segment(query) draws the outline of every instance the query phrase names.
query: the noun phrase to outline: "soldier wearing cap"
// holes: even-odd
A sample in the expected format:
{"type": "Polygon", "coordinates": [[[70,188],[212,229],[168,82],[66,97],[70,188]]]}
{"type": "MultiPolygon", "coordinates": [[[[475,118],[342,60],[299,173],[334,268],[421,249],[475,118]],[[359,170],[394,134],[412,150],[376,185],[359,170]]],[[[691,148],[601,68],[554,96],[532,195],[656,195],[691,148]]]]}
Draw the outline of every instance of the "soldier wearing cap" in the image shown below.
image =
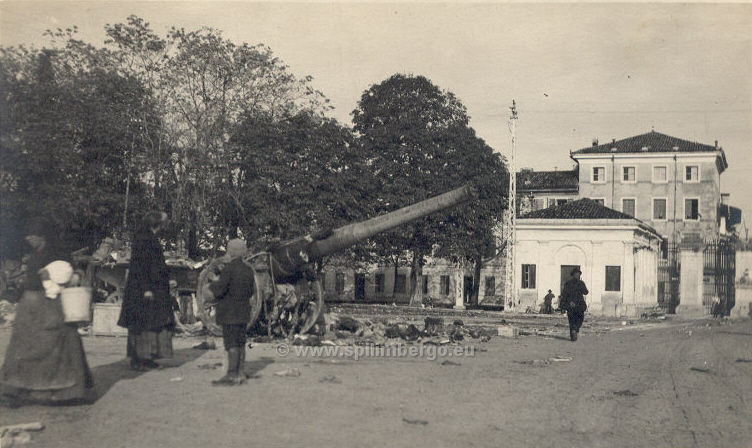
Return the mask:
{"type": "Polygon", "coordinates": [[[587,305],[584,298],[589,292],[584,282],[580,279],[582,272],[578,266],[572,270],[570,279],[565,283],[562,292],[560,308],[567,312],[570,329],[570,338],[573,342],[577,340],[579,330],[584,320],[584,313],[587,309],[587,305]]]}

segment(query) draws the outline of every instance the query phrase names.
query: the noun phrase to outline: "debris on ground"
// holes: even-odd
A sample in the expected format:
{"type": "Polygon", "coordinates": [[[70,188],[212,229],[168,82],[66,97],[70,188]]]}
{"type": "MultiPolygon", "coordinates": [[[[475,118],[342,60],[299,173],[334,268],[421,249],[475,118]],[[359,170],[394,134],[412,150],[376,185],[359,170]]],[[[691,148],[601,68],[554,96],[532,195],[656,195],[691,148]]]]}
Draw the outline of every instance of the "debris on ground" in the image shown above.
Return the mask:
{"type": "Polygon", "coordinates": [[[632,397],[637,396],[640,394],[630,391],[632,390],[627,389],[625,390],[617,391],[613,392],[614,395],[621,396],[625,396],[632,397]]]}
{"type": "Polygon", "coordinates": [[[361,325],[359,321],[349,316],[339,316],[338,321],[336,329],[338,330],[347,331],[351,333],[357,332],[361,325]]]}
{"type": "Polygon", "coordinates": [[[288,377],[297,377],[301,376],[301,373],[299,369],[293,368],[288,368],[275,372],[274,374],[275,376],[288,377]]]}
{"type": "Polygon", "coordinates": [[[514,362],[525,365],[530,365],[536,367],[546,366],[550,364],[550,361],[546,359],[533,359],[535,360],[515,361],[514,362]]]}
{"type": "Polygon", "coordinates": [[[738,360],[737,358],[735,362],[740,363],[751,363],[752,361],[752,359],[747,359],[739,358],[738,360]]]}
{"type": "Polygon", "coordinates": [[[330,374],[330,375],[325,376],[320,379],[319,382],[324,383],[340,384],[341,382],[342,381],[335,376],[330,374]]]}
{"type": "Polygon", "coordinates": [[[293,338],[292,345],[307,346],[319,346],[323,344],[320,337],[316,335],[310,334],[312,335],[302,335],[296,334],[293,338]]]}
{"type": "Polygon", "coordinates": [[[403,417],[403,422],[414,425],[427,425],[428,423],[428,421],[416,419],[408,419],[403,417]]]}
{"type": "Polygon", "coordinates": [[[430,336],[434,336],[438,335],[443,332],[444,328],[444,323],[443,318],[437,317],[433,317],[427,316],[424,321],[424,334],[430,336]]]}
{"type": "Polygon", "coordinates": [[[695,367],[691,367],[690,370],[699,372],[704,373],[711,373],[710,369],[695,367]]]}
{"type": "Polygon", "coordinates": [[[209,363],[203,364],[198,366],[199,369],[210,369],[212,370],[220,368],[223,364],[220,362],[217,362],[213,363],[209,363]]]}
{"type": "Polygon", "coordinates": [[[511,338],[517,338],[519,335],[519,330],[517,327],[511,326],[499,326],[497,330],[499,336],[511,338]]]}
{"type": "Polygon", "coordinates": [[[409,324],[409,325],[400,331],[400,337],[405,340],[410,341],[417,341],[421,337],[421,333],[419,329],[413,324],[409,324]]]}
{"type": "Polygon", "coordinates": [[[204,341],[192,347],[193,349],[206,350],[215,350],[216,348],[216,343],[213,341],[204,341]]]}
{"type": "Polygon", "coordinates": [[[557,355],[557,356],[550,357],[546,359],[539,359],[520,361],[514,361],[514,362],[525,365],[530,365],[538,367],[545,366],[549,365],[553,363],[570,362],[573,358],[569,356],[561,356],[557,355]]]}
{"type": "Polygon", "coordinates": [[[184,380],[183,377],[174,377],[169,380],[171,382],[180,382],[184,380]]]}
{"type": "Polygon", "coordinates": [[[450,366],[460,366],[461,364],[461,363],[449,360],[443,360],[445,361],[441,362],[441,365],[450,366]]]}

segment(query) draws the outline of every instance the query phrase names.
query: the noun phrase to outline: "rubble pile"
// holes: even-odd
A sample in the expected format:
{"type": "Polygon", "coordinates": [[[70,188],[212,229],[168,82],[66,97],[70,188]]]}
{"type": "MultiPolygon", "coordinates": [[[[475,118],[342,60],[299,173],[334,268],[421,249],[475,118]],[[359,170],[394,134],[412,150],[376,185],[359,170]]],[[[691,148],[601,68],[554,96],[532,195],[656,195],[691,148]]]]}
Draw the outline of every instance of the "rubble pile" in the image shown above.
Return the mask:
{"type": "MultiPolygon", "coordinates": [[[[293,345],[306,345],[310,346],[329,345],[374,345],[378,346],[406,343],[416,343],[441,345],[472,340],[486,342],[501,332],[501,327],[477,325],[466,326],[461,319],[456,319],[447,325],[442,317],[425,317],[421,330],[419,323],[388,318],[380,318],[368,319],[330,313],[326,313],[324,317],[326,324],[321,332],[315,335],[296,335],[292,341],[293,345]]],[[[257,342],[264,342],[257,338],[257,342]]]]}

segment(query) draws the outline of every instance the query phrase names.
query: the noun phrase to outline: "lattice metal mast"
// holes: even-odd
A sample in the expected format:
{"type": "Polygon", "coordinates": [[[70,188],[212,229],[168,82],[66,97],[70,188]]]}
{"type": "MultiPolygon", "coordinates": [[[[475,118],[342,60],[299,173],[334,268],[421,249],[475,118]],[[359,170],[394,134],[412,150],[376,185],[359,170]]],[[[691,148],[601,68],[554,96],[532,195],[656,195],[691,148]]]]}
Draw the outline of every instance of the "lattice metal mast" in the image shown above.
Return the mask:
{"type": "Polygon", "coordinates": [[[514,281],[515,268],[516,224],[516,216],[517,212],[516,199],[516,166],[515,162],[516,148],[516,130],[517,112],[514,99],[510,108],[511,112],[509,123],[511,138],[510,156],[508,161],[509,167],[508,210],[505,228],[506,236],[505,279],[505,290],[507,294],[507,304],[509,308],[514,308],[515,304],[514,281]]]}

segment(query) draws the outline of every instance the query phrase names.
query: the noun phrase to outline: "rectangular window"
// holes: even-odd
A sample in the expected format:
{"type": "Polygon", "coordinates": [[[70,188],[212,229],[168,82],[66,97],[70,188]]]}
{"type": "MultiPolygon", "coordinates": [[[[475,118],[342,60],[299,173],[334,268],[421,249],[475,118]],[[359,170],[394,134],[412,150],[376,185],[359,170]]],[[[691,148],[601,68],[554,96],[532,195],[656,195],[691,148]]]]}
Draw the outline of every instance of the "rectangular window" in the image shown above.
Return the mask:
{"type": "Polygon", "coordinates": [[[685,220],[699,220],[699,199],[685,199],[684,210],[685,208],[685,220]]]}
{"type": "Polygon", "coordinates": [[[545,198],[535,198],[533,201],[533,211],[543,209],[546,207],[546,202],[545,198]]]}
{"type": "Polygon", "coordinates": [[[685,169],[685,181],[690,182],[698,182],[699,180],[699,166],[693,165],[691,166],[686,166],[685,169]]]}
{"type": "Polygon", "coordinates": [[[565,204],[570,201],[567,199],[557,199],[556,201],[556,205],[561,205],[565,204]]]}
{"type": "Polygon", "coordinates": [[[634,217],[635,215],[635,199],[622,199],[622,212],[630,216],[634,217]]]}
{"type": "Polygon", "coordinates": [[[662,199],[653,198],[653,219],[658,220],[666,220],[666,199],[662,199]]]}
{"type": "Polygon", "coordinates": [[[621,266],[606,266],[606,274],[605,291],[620,291],[621,279],[621,266]]]}
{"type": "Polygon", "coordinates": [[[422,278],[422,291],[424,295],[429,293],[429,276],[425,275],[422,278]]]}
{"type": "Polygon", "coordinates": [[[536,289],[536,265],[532,264],[523,264],[522,266],[521,287],[524,289],[536,289]]]}
{"type": "Polygon", "coordinates": [[[402,294],[406,293],[406,275],[404,274],[397,274],[395,278],[395,281],[394,292],[398,294],[402,294]]]}
{"type": "Polygon", "coordinates": [[[552,207],[556,205],[556,201],[555,198],[548,198],[547,201],[547,207],[552,207]]]}
{"type": "Polygon", "coordinates": [[[440,278],[440,286],[441,294],[444,295],[449,295],[449,290],[450,284],[448,275],[442,275],[440,278]]]}
{"type": "Polygon", "coordinates": [[[345,280],[345,274],[340,272],[336,272],[335,283],[335,288],[336,292],[340,294],[344,292],[345,280]]]}
{"type": "Polygon", "coordinates": [[[632,166],[627,166],[623,167],[623,181],[626,182],[635,182],[636,180],[636,167],[632,166]]]}
{"type": "Polygon", "coordinates": [[[603,183],[606,181],[605,176],[605,167],[593,167],[592,172],[592,182],[595,183],[603,183]]]}
{"type": "Polygon", "coordinates": [[[662,183],[667,182],[667,167],[665,166],[654,166],[653,169],[653,182],[662,183]]]}
{"type": "Polygon", "coordinates": [[[378,294],[383,294],[385,288],[384,284],[385,282],[385,278],[383,273],[379,273],[375,274],[375,293],[378,294]]]}
{"type": "Polygon", "coordinates": [[[593,201],[602,206],[605,206],[605,199],[601,198],[591,198],[593,201]]]}
{"type": "Polygon", "coordinates": [[[495,295],[495,277],[491,276],[486,276],[485,279],[485,296],[491,296],[495,295]]]}

